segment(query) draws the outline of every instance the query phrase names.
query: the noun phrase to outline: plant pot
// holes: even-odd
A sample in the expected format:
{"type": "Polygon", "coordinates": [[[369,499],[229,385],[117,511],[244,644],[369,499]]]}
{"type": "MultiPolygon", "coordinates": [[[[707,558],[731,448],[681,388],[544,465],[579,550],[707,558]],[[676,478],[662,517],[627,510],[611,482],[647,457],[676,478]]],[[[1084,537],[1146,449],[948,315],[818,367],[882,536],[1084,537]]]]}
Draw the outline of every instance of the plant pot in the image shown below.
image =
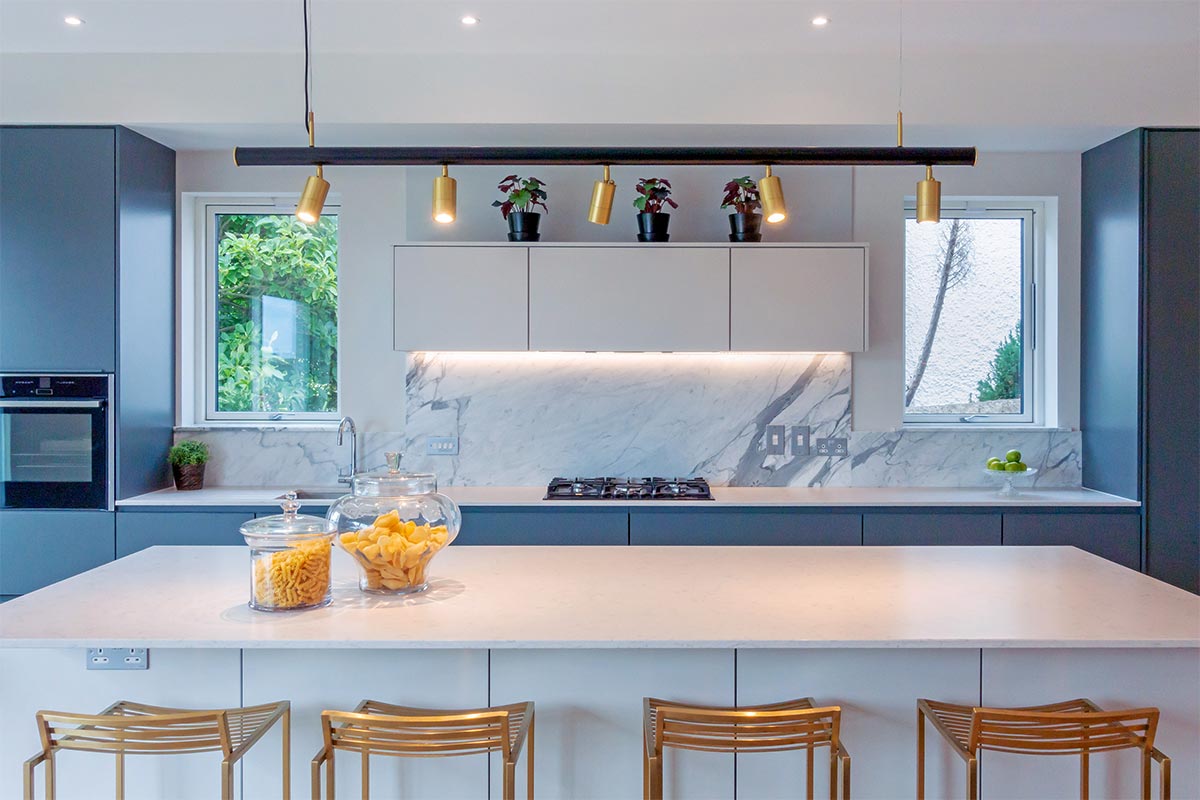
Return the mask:
{"type": "Polygon", "coordinates": [[[670,214],[665,212],[644,212],[637,214],[637,219],[639,231],[637,238],[639,242],[666,242],[670,239],[668,231],[670,219],[670,214]]]}
{"type": "Polygon", "coordinates": [[[196,465],[171,465],[176,489],[180,491],[198,490],[203,488],[205,464],[196,465]]]}
{"type": "Polygon", "coordinates": [[[747,213],[734,213],[729,215],[730,231],[729,238],[730,242],[759,242],[763,239],[760,231],[762,219],[761,214],[747,213]]]}
{"type": "Polygon", "coordinates": [[[540,240],[539,226],[541,214],[536,212],[514,212],[509,213],[507,220],[509,229],[508,240],[512,242],[533,242],[540,240]]]}

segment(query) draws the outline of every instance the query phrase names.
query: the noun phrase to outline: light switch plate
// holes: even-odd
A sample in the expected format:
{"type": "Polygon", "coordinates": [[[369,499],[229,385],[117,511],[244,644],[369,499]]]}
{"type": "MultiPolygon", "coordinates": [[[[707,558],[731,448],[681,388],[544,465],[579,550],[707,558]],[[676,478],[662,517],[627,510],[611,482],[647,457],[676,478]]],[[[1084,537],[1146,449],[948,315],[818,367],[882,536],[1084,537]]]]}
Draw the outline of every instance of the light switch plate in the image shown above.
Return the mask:
{"type": "Polygon", "coordinates": [[[816,441],[816,452],[818,456],[837,457],[844,457],[848,456],[848,440],[842,436],[838,438],[818,438],[816,441]]]}
{"type": "Polygon", "coordinates": [[[427,438],[426,455],[457,455],[459,452],[459,438],[456,436],[447,436],[445,437],[431,437],[427,438]]]}
{"type": "Polygon", "coordinates": [[[791,450],[793,456],[808,456],[811,452],[811,430],[810,426],[804,425],[795,425],[791,427],[791,450]]]}
{"type": "Polygon", "coordinates": [[[786,453],[786,435],[785,426],[781,425],[768,425],[766,428],[765,439],[766,453],[769,455],[782,455],[786,453]]]}
{"type": "Polygon", "coordinates": [[[87,648],[86,655],[86,669],[91,670],[148,670],[148,648],[87,648]]]}

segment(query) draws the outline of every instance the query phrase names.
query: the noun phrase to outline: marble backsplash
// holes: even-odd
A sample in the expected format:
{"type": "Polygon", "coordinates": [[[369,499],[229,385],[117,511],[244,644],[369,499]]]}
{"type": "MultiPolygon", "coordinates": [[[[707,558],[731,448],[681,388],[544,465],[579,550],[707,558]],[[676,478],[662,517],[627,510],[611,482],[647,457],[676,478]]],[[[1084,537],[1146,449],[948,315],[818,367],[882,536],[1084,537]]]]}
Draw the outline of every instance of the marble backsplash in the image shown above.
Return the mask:
{"type": "MultiPolygon", "coordinates": [[[[721,486],[987,486],[995,481],[981,470],[987,457],[1016,447],[1039,473],[1029,481],[1040,488],[1081,485],[1081,435],[1075,430],[943,430],[851,431],[851,356],[838,354],[724,355],[586,353],[456,354],[416,353],[409,356],[405,431],[360,433],[360,468],[381,467],[385,450],[405,452],[405,468],[433,471],[445,485],[542,485],[554,475],[700,475],[721,486]],[[834,458],[767,455],[763,443],[767,424],[810,425],[813,437],[848,436],[850,457],[834,458]],[[459,436],[460,456],[425,456],[428,436],[459,436]]],[[[177,437],[206,440],[213,452],[206,480],[213,485],[264,486],[330,486],[349,463],[349,446],[337,447],[334,432],[292,430],[213,430],[177,433],[177,437]]]]}

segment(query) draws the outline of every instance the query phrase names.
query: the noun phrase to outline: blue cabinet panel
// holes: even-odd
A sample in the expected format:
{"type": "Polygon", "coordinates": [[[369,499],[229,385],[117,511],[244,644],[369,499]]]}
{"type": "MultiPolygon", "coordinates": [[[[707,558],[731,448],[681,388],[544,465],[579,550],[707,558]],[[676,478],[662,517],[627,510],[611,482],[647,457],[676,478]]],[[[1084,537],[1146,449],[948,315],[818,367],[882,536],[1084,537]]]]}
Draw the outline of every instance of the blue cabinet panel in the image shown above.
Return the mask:
{"type": "Polygon", "coordinates": [[[238,530],[245,521],[255,517],[255,513],[230,511],[196,511],[190,512],[165,511],[161,512],[118,512],[116,527],[116,557],[122,557],[149,547],[159,545],[244,545],[245,541],[238,530]]]}
{"type": "Polygon", "coordinates": [[[1002,543],[1000,513],[951,511],[943,513],[926,510],[897,509],[863,514],[863,545],[998,545],[1002,543]]]}
{"type": "Polygon", "coordinates": [[[629,543],[629,516],[626,509],[501,508],[489,507],[462,508],[463,518],[462,529],[454,545],[625,545],[629,543]]]}
{"type": "Polygon", "coordinates": [[[1003,544],[1008,545],[1071,545],[1136,570],[1140,569],[1141,553],[1140,514],[1135,512],[1035,511],[1010,512],[1003,515],[1003,544]]]}
{"type": "Polygon", "coordinates": [[[114,513],[106,511],[41,511],[1,510],[0,515],[0,595],[23,594],[112,561],[114,554],[114,513]]]}
{"type": "Polygon", "coordinates": [[[0,317],[0,371],[114,371],[116,355],[116,215],[115,134],[112,128],[28,128],[4,127],[0,129],[0,317]]]}
{"type": "Polygon", "coordinates": [[[697,510],[674,508],[658,509],[633,509],[630,513],[630,545],[860,545],[862,541],[862,514],[857,512],[798,509],[757,509],[753,508],[697,510]]]}

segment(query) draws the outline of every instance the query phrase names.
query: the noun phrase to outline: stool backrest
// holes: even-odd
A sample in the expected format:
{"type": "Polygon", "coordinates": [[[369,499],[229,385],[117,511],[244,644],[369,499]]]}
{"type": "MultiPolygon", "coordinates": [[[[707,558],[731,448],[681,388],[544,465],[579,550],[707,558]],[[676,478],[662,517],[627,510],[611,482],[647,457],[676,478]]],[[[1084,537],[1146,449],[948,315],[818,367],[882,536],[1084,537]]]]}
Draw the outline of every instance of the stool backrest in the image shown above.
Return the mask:
{"type": "Polygon", "coordinates": [[[509,712],[496,710],[464,713],[449,711],[442,712],[410,709],[382,704],[364,703],[356,712],[324,711],[322,716],[326,748],[371,753],[429,757],[465,755],[500,750],[507,760],[511,755],[512,742],[509,712]],[[401,713],[370,713],[376,707],[401,713]]]}
{"type": "Polygon", "coordinates": [[[968,748],[971,752],[978,748],[1014,753],[1069,754],[1135,748],[1148,752],[1153,748],[1159,715],[1157,708],[1143,708],[1118,711],[1085,710],[1041,711],[1013,709],[976,708],[973,713],[968,748]]]}
{"type": "Polygon", "coordinates": [[[761,710],[704,709],[666,705],[658,705],[654,714],[654,741],[657,750],[666,747],[716,752],[758,751],[763,752],[805,749],[828,745],[835,749],[839,746],[840,706],[801,709],[761,710]]]}
{"type": "Polygon", "coordinates": [[[111,753],[146,753],[153,754],[202,752],[222,750],[227,756],[232,749],[225,711],[208,711],[177,713],[155,713],[154,708],[140,705],[133,708],[117,703],[98,716],[51,711],[38,711],[36,717],[44,751],[63,749],[111,753]]]}

